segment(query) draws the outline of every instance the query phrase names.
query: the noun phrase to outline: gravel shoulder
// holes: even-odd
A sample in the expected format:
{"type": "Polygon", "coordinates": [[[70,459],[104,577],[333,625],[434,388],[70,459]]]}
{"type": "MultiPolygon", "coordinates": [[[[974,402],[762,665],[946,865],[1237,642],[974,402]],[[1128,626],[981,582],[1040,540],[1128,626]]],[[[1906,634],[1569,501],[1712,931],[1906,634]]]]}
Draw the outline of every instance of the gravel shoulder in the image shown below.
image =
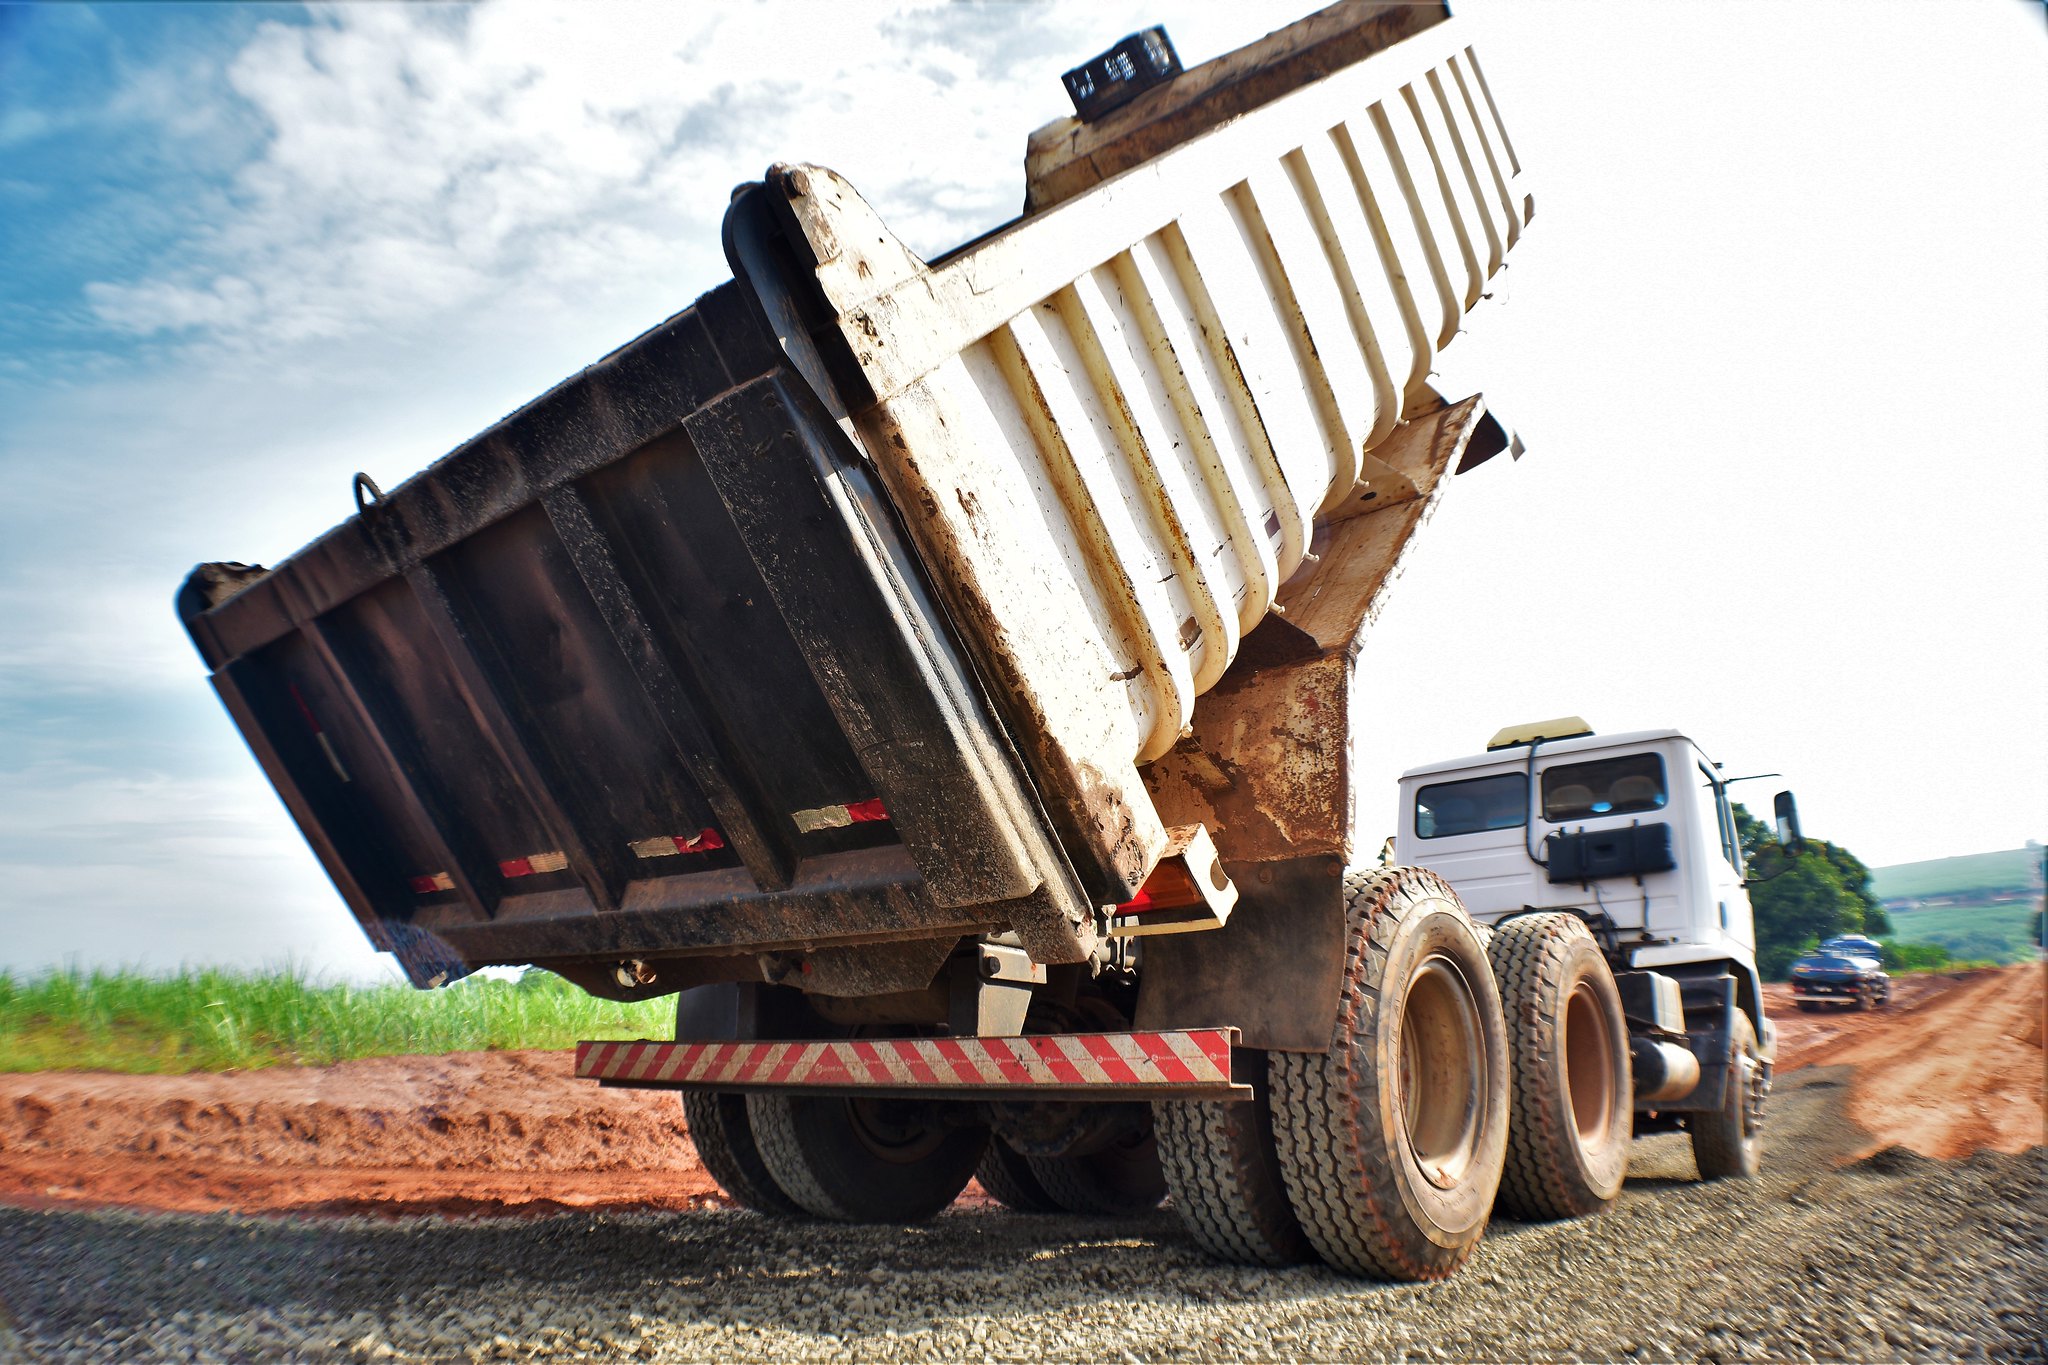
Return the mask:
{"type": "Polygon", "coordinates": [[[1628,1191],[1610,1214],[1578,1223],[1494,1226],[1470,1267],[1447,1283],[1423,1287],[1366,1284],[1319,1269],[1267,1271],[1215,1265],[1195,1251],[1168,1211],[1132,1222],[1024,1217],[964,1204],[922,1227],[875,1229],[777,1222],[727,1208],[681,1213],[567,1213],[526,1219],[299,1219],[0,1209],[0,1310],[32,1360],[277,1359],[440,1360],[591,1356],[646,1359],[1607,1359],[2042,1359],[2048,1279],[2042,1181],[2048,1151],[1937,1162],[1894,1149],[1842,1168],[1835,1163],[1867,1141],[1845,1112],[1850,1070],[1817,1066],[1789,1075],[1772,1099],[1767,1175],[1751,1183],[1698,1184],[1682,1138],[1639,1141],[1628,1191]]]}

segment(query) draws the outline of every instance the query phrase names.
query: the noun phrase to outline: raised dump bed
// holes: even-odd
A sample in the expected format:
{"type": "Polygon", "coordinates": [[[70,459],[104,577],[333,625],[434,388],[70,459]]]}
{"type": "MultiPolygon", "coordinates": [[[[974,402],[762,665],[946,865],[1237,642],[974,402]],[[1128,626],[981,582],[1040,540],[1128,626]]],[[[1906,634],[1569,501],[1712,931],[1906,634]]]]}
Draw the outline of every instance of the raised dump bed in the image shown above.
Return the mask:
{"type": "MultiPolygon", "coordinates": [[[[733,205],[725,241],[738,278],[452,453],[272,571],[203,567],[179,601],[225,700],[368,933],[426,980],[476,965],[853,941],[987,926],[1017,929],[1050,961],[1085,956],[1098,908],[1134,898],[1166,849],[1168,820],[1209,790],[1165,763],[1150,795],[1138,767],[1167,755],[1275,604],[1310,600],[1278,642],[1304,654],[1330,558],[1301,570],[1369,510],[1374,552],[1345,569],[1377,591],[1464,430],[1436,440],[1442,407],[1423,378],[1528,217],[1527,190],[1473,53],[1456,25],[1425,9],[1356,5],[1259,63],[1268,85],[1248,93],[1206,69],[1114,115],[1123,122],[1042,129],[1033,149],[1035,213],[930,265],[903,248],[844,181],[819,167],[778,167],[733,205]],[[1304,74],[1389,34],[1391,46],[1280,93],[1271,72],[1304,74]],[[1100,182],[1133,130],[1172,146],[1100,182]]],[[[1210,819],[1224,857],[1259,856],[1230,818],[1210,819]]],[[[1350,581],[1344,611],[1370,603],[1350,581]]]]}
{"type": "Polygon", "coordinates": [[[1359,1149],[1399,1135],[1324,1123],[1318,1104],[1409,1106],[1432,1155],[1399,1232],[1368,1225],[1388,1189],[1266,1230],[1348,1268],[1410,1277],[1446,1273],[1471,1250],[1498,1182],[1506,1119],[1500,1011],[1478,936],[1443,883],[1413,869],[1352,876],[1349,687],[1359,633],[1451,474],[1511,445],[1476,397],[1448,403],[1424,381],[1529,220],[1531,197],[1471,45],[1440,6],[1346,0],[1242,51],[1166,80],[1100,118],[1057,122],[1032,137],[1026,216],[935,261],[919,260],[831,170],[781,164],[735,194],[723,231],[734,279],[387,493],[358,476],[359,513],[274,569],[201,565],[177,602],[223,700],[369,937],[427,986],[487,964],[538,963],[617,999],[680,991],[678,1041],[585,1048],[593,1079],[685,1088],[697,1144],[734,1196],[763,1209],[904,1220],[943,1205],[975,1169],[1006,1200],[1109,1213],[1158,1201],[1163,1153],[1183,1210],[1212,1250],[1271,1260],[1200,1230],[1287,1206],[1275,1159],[1314,1183],[1354,1169],[1423,1171],[1359,1149]],[[1345,1009],[1358,963],[1402,961],[1433,934],[1417,978],[1375,985],[1390,1027],[1417,1000],[1416,1102],[1391,1071],[1285,1072],[1380,1047],[1378,1015],[1345,1009]],[[1153,1131],[1144,1098],[1235,1113],[1153,1131]],[[1275,1157],[1265,1102],[1300,1130],[1293,1157],[1275,1157]],[[1193,1172],[1254,1169],[1265,1184],[1219,1191],[1193,1172]]]}

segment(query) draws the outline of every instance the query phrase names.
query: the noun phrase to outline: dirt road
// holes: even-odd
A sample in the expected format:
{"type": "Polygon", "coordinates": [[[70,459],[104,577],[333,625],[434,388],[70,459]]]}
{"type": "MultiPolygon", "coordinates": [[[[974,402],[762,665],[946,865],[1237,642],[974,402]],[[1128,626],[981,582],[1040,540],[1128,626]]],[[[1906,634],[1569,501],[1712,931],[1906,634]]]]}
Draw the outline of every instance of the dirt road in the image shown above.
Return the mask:
{"type": "Polygon", "coordinates": [[[2043,1101],[2048,1088],[2043,1049],[2044,979],[2048,979],[2048,963],[1967,973],[1901,978],[1888,1008],[1871,1013],[1830,1010],[1809,1014],[1794,1009],[1788,987],[1767,987],[1767,1008],[1780,1029],[1781,1072],[1801,1066],[1846,1064],[1856,1067],[1847,1113],[1871,1135],[1859,1155],[1895,1144],[1936,1159],[1959,1157],[1984,1148],[2015,1153],[2045,1142],[2043,1101]]]}
{"type": "MultiPolygon", "coordinates": [[[[568,1052],[518,1052],[369,1060],[322,1068],[279,1068],[223,1075],[140,1077],[71,1073],[0,1076],[0,1202],[23,1206],[125,1207],[186,1212],[542,1213],[564,1209],[684,1209],[724,1203],[690,1148],[677,1100],[663,1093],[604,1090],[574,1078],[568,1052]]],[[[1964,1155],[1982,1146],[2015,1153],[2042,1141],[2042,967],[1903,980],[1891,1009],[1875,1014],[1800,1014],[1776,986],[1769,1007],[1781,1030],[1781,1073],[1817,1063],[1856,1066],[1847,1113],[1868,1132],[1844,1153],[1851,1158],[1896,1143],[1937,1158],[1964,1155]]]]}

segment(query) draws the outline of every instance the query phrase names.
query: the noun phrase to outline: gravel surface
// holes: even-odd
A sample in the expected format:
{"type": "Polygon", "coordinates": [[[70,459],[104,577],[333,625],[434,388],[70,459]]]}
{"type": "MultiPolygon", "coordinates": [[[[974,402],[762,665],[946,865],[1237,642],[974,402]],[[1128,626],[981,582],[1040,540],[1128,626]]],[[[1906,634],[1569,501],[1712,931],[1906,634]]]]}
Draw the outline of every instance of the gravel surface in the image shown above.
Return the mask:
{"type": "Polygon", "coordinates": [[[1612,1213],[1576,1224],[1494,1225],[1474,1262],[1450,1282],[1425,1288],[1360,1283],[1318,1268],[1273,1272],[1215,1265],[1194,1250],[1167,1211],[1130,1222],[1031,1217],[961,1206],[923,1227],[874,1229],[772,1221],[736,1210],[464,1220],[301,1219],[0,1209],[0,1357],[67,1359],[518,1359],[565,1356],[659,1359],[1537,1359],[2044,1359],[2048,1248],[2042,1181],[2048,1150],[1937,1163],[1894,1148],[1839,1171],[1832,1162],[1864,1139],[1842,1115],[1846,1068],[1794,1072],[1773,1097],[1766,1176],[1748,1184],[1699,1185],[1682,1137],[1639,1141],[1628,1191],[1612,1213]]]}

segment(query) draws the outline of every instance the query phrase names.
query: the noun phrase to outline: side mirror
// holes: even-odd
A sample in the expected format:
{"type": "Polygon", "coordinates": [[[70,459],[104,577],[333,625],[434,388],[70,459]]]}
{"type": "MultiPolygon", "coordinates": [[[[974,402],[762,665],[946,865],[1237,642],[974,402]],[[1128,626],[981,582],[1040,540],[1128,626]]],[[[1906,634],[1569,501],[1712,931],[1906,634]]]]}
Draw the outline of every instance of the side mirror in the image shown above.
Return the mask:
{"type": "Polygon", "coordinates": [[[1796,854],[1801,850],[1804,841],[1794,796],[1789,790],[1776,793],[1774,800],[1774,811],[1777,840],[1788,852],[1796,854]]]}

